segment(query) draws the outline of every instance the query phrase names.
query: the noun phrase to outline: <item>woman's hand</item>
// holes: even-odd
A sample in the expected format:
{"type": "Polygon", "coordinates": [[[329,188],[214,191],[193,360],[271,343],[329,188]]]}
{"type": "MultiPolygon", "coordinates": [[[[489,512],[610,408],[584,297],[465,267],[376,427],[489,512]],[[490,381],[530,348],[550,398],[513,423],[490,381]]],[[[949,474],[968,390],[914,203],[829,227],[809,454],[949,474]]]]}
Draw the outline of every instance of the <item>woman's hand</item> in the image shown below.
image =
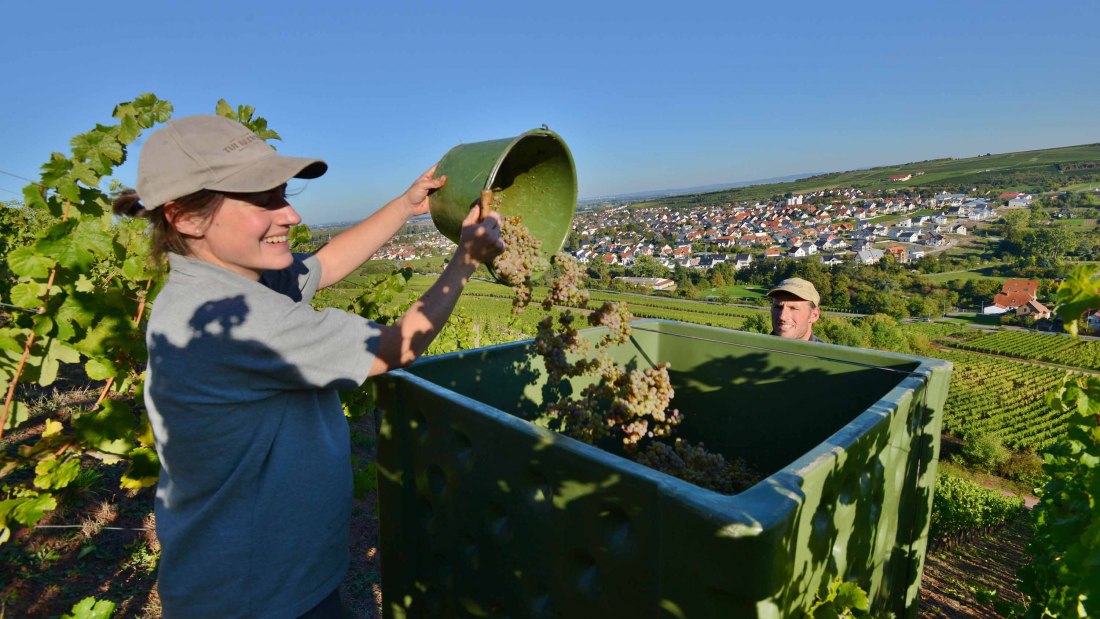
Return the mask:
{"type": "Polygon", "coordinates": [[[494,211],[483,211],[479,205],[475,205],[463,220],[460,235],[458,253],[464,253],[467,259],[480,263],[485,263],[491,260],[501,253],[504,249],[500,228],[501,218],[499,213],[494,211]]]}
{"type": "Polygon", "coordinates": [[[425,214],[429,212],[429,200],[428,196],[430,192],[443,186],[446,181],[446,176],[433,178],[439,164],[435,164],[418,178],[403,195],[409,210],[409,217],[425,214]]]}

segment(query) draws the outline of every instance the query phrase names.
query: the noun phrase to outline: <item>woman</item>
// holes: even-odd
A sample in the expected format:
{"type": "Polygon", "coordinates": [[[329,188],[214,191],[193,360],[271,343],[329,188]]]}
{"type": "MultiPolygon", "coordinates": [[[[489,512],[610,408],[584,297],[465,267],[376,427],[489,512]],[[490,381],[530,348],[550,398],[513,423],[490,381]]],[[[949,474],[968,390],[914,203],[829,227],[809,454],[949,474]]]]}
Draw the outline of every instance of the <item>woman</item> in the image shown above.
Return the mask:
{"type": "Polygon", "coordinates": [[[149,137],[141,151],[136,192],[118,200],[115,212],[132,212],[140,195],[142,212],[150,219],[155,254],[169,259],[168,280],[154,303],[145,337],[150,355],[144,397],[162,466],[154,507],[162,550],[158,585],[164,618],[343,616],[337,588],[347,571],[352,490],[348,430],[336,390],[354,388],[373,375],[410,364],[423,352],[443,326],[474,269],[503,250],[497,213],[479,219],[477,207],[465,218],[457,251],[436,283],[394,324],[385,327],[335,309],[315,310],[308,304],[316,290],[338,282],[361,265],[411,217],[428,212],[429,193],[446,182],[429,169],[403,194],[308,257],[290,253],[288,231],[301,220],[285,197],[289,178],[317,178],[328,169],[323,161],[281,156],[243,125],[218,116],[194,116],[172,121],[149,137]]]}

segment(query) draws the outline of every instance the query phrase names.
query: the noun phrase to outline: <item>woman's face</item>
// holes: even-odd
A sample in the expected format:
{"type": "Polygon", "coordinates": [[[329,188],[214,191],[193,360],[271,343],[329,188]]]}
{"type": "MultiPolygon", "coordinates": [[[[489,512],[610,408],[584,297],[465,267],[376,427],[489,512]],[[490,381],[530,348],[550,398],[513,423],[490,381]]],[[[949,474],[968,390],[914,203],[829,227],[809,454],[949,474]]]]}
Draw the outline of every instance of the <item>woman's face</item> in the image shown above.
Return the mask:
{"type": "Polygon", "coordinates": [[[292,259],[288,238],[290,227],[301,222],[301,218],[287,201],[284,185],[268,191],[249,194],[229,194],[211,217],[197,223],[196,235],[182,229],[189,237],[189,246],[192,256],[220,266],[257,281],[263,271],[284,269],[291,265],[292,259]]]}

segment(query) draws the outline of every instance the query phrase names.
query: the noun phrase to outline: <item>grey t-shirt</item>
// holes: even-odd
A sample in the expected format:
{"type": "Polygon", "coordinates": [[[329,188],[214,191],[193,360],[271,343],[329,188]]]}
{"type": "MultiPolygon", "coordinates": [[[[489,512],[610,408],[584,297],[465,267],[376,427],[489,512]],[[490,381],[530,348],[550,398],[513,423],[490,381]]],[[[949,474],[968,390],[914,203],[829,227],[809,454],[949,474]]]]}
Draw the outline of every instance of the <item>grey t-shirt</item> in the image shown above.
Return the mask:
{"type": "Polygon", "coordinates": [[[377,346],[378,327],[365,319],[336,310],[317,311],[308,304],[320,283],[320,262],[314,257],[297,256],[288,270],[265,273],[260,283],[200,260],[170,254],[171,274],[154,303],[146,335],[149,357],[145,399],[162,467],[154,506],[162,549],[158,588],[165,618],[297,617],[318,603],[341,583],[349,561],[349,526],[352,489],[348,430],[336,390],[358,387],[367,377],[377,346]]]}

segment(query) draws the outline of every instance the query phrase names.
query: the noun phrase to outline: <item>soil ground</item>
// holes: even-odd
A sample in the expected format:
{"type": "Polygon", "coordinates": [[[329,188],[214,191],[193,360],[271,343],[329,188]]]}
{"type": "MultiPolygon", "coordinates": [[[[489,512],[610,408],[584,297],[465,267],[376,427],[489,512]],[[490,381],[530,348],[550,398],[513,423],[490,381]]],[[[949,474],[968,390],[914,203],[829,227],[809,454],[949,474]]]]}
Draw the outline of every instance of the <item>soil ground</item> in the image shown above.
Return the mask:
{"type": "Polygon", "coordinates": [[[976,537],[969,541],[935,548],[927,556],[923,574],[919,618],[994,618],[1003,616],[996,609],[998,605],[1023,603],[1023,596],[1017,590],[1016,571],[1026,561],[1025,549],[1031,535],[1029,517],[1026,513],[1009,525],[993,533],[976,537]]]}

